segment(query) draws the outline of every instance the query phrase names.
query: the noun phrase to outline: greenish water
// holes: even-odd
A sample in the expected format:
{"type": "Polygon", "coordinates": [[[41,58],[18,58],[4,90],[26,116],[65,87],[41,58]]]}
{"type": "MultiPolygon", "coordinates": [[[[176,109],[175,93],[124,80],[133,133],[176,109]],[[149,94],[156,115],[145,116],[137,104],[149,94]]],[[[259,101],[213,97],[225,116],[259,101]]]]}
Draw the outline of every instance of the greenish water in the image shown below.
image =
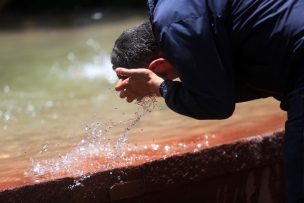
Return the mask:
{"type": "Polygon", "coordinates": [[[53,28],[41,29],[32,27],[20,30],[0,32],[0,39],[0,159],[0,163],[13,165],[16,160],[27,160],[38,153],[42,146],[48,144],[49,148],[63,151],[76,144],[85,136],[85,126],[89,123],[98,121],[111,122],[117,122],[129,119],[139,107],[135,105],[131,105],[120,99],[114,89],[114,85],[116,81],[116,76],[112,70],[109,57],[114,41],[122,31],[143,21],[146,17],[138,14],[111,22],[99,23],[82,27],[53,28]]]}
{"type": "Polygon", "coordinates": [[[94,13],[91,17],[95,23],[78,26],[62,23],[58,27],[54,26],[54,22],[46,22],[47,27],[31,20],[25,20],[23,29],[0,31],[0,179],[0,190],[24,184],[32,183],[29,179],[35,182],[51,178],[57,178],[67,175],[80,176],[89,171],[80,165],[89,159],[96,157],[104,159],[105,165],[98,162],[90,162],[90,172],[105,170],[135,161],[141,157],[136,157],[132,160],[124,157],[125,152],[140,149],[160,150],[168,153],[169,146],[160,148],[156,141],[164,140],[186,133],[187,127],[182,132],[175,126],[189,126],[185,119],[168,110],[162,100],[149,100],[140,104],[130,104],[119,98],[118,93],[114,91],[114,86],[117,81],[117,75],[113,72],[110,60],[110,54],[115,40],[123,30],[135,26],[147,19],[143,14],[131,14],[127,12],[121,14],[116,13],[107,20],[103,20],[103,13],[94,13]],[[121,162],[116,162],[117,157],[121,162]]]}

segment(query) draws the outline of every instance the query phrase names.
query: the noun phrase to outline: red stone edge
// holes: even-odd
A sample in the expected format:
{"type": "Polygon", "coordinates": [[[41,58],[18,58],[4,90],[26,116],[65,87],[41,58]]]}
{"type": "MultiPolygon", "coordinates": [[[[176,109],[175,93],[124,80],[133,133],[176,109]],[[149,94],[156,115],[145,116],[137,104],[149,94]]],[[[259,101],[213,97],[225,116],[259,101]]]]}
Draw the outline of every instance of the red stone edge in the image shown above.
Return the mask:
{"type": "Polygon", "coordinates": [[[197,152],[189,152],[182,154],[172,156],[165,159],[160,159],[142,164],[137,166],[132,166],[125,168],[118,168],[108,171],[98,172],[92,175],[88,178],[81,181],[79,186],[71,188],[77,179],[69,177],[7,190],[0,192],[0,202],[10,203],[11,202],[110,202],[133,198],[148,194],[155,193],[175,186],[194,183],[203,180],[228,174],[233,174],[265,165],[265,166],[282,162],[282,147],[284,136],[284,130],[270,133],[264,135],[247,138],[231,143],[204,149],[197,152]]]}

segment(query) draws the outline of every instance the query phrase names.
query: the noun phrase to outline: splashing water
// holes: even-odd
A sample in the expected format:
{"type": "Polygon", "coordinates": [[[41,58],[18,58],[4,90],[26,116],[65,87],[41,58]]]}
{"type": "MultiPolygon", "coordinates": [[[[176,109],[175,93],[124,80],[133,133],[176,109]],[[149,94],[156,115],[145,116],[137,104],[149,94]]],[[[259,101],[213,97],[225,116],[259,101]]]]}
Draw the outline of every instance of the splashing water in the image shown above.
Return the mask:
{"type": "MultiPolygon", "coordinates": [[[[77,180],[75,180],[74,184],[68,188],[72,189],[75,187],[81,186],[81,182],[86,179],[89,178],[92,173],[103,170],[109,170],[115,168],[119,164],[126,163],[132,163],[133,160],[125,156],[130,149],[128,145],[128,135],[131,130],[141,119],[141,118],[154,109],[156,100],[154,97],[147,97],[137,103],[142,108],[135,113],[135,117],[133,119],[123,122],[115,123],[111,122],[105,123],[97,122],[86,125],[85,128],[86,138],[81,140],[71,151],[65,154],[59,154],[58,157],[48,159],[30,158],[31,167],[23,173],[24,175],[32,179],[36,182],[38,182],[52,178],[57,178],[66,175],[77,177],[81,177],[77,180]],[[116,126],[123,124],[127,124],[120,136],[114,140],[110,130],[116,126]]],[[[48,151],[50,145],[46,144],[42,148],[39,153],[44,153],[48,151]]]]}

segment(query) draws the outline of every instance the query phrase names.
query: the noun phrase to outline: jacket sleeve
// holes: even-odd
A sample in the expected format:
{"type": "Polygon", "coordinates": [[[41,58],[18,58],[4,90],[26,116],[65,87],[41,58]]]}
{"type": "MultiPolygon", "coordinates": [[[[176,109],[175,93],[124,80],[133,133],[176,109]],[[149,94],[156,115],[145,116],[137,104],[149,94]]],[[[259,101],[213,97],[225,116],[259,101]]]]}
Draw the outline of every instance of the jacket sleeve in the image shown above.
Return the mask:
{"type": "Polygon", "coordinates": [[[233,113],[235,105],[234,86],[233,71],[231,63],[229,61],[229,48],[227,44],[227,36],[219,36],[226,33],[221,31],[224,27],[208,23],[207,16],[202,16],[196,17],[194,16],[168,25],[162,28],[156,33],[160,47],[165,56],[175,67],[182,82],[173,81],[167,84],[167,92],[165,99],[167,106],[177,113],[198,119],[223,119],[229,117],[233,113]]]}

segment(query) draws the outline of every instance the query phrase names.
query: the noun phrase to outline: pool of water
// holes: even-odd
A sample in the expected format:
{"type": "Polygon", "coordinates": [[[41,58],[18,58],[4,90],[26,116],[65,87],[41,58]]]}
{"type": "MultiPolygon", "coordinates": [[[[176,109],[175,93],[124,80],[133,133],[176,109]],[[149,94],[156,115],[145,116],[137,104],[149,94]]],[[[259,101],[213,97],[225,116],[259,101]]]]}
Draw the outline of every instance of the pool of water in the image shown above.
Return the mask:
{"type": "Polygon", "coordinates": [[[37,155],[44,146],[48,146],[48,151],[62,151],[67,150],[86,136],[85,128],[93,122],[102,122],[107,123],[125,121],[131,118],[138,106],[134,105],[128,105],[118,97],[113,87],[116,77],[111,68],[109,55],[115,39],[123,30],[144,20],[144,15],[133,15],[128,18],[111,23],[104,22],[78,27],[58,28],[54,27],[41,29],[37,27],[11,31],[4,31],[0,33],[0,41],[2,45],[0,49],[0,128],[0,164],[0,171],[4,164],[8,173],[7,167],[13,168],[14,162],[37,155]]]}
{"type": "MultiPolygon", "coordinates": [[[[43,175],[47,167],[55,172],[60,166],[69,168],[66,172],[73,172],[73,166],[69,162],[78,161],[77,157],[94,155],[119,156],[122,148],[142,146],[158,150],[157,142],[161,140],[168,140],[178,136],[184,136],[203,133],[211,137],[212,132],[223,127],[245,121],[255,122],[266,115],[284,114],[279,110],[279,103],[270,99],[239,105],[236,113],[232,118],[225,121],[198,121],[175,114],[169,110],[161,99],[155,100],[147,110],[136,104],[129,104],[120,98],[114,90],[114,85],[117,79],[111,68],[109,56],[112,47],[115,40],[122,31],[143,21],[146,16],[133,14],[120,20],[107,21],[79,27],[42,28],[32,27],[10,31],[4,31],[0,33],[0,175],[0,182],[14,177],[43,175]],[[117,149],[117,143],[123,144],[117,149]]],[[[166,146],[165,151],[170,149],[170,146],[166,146]]]]}

